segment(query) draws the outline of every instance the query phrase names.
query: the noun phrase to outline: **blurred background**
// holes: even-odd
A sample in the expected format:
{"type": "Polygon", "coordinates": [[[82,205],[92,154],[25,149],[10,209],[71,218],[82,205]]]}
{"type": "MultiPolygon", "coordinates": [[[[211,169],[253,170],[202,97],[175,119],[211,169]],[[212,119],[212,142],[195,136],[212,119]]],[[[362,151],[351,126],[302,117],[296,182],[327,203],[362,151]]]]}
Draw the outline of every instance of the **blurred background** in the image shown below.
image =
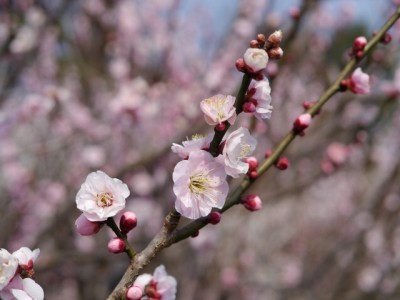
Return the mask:
{"type": "MultiPolygon", "coordinates": [[[[95,236],[83,237],[75,233],[74,221],[80,214],[75,205],[75,195],[89,172],[99,169],[126,182],[132,192],[126,206],[138,215],[138,226],[129,236],[136,251],[143,249],[159,229],[166,214],[174,206],[171,172],[180,158],[169,149],[173,141],[178,143],[196,133],[210,133],[212,129],[204,123],[199,107],[200,100],[218,93],[236,94],[241,78],[234,65],[258,31],[268,35],[279,28],[283,30],[285,56],[280,62],[270,62],[267,72],[272,88],[273,117],[266,122],[257,122],[242,113],[237,123],[251,128],[259,143],[255,155],[261,161],[266,150],[274,147],[291,127],[296,116],[303,112],[303,101],[316,101],[349,59],[347,54],[355,37],[363,34],[369,39],[394,10],[400,1],[348,0],[240,0],[200,1],[146,0],[0,0],[0,247],[13,251],[23,246],[42,250],[36,265],[36,280],[44,288],[46,299],[105,299],[120,279],[127,265],[127,257],[108,253],[107,242],[114,235],[106,228],[95,236]]],[[[399,94],[400,90],[400,22],[391,30],[392,44],[379,46],[362,64],[363,70],[371,75],[372,93],[366,97],[346,92],[335,96],[321,112],[303,138],[296,139],[287,152],[292,165],[284,172],[271,168],[250,190],[263,199],[263,209],[253,214],[238,206],[225,213],[220,224],[204,228],[198,237],[186,240],[165,250],[144,270],[150,274],[161,263],[178,281],[178,299],[236,300],[325,299],[400,299],[400,134],[399,94]]]]}

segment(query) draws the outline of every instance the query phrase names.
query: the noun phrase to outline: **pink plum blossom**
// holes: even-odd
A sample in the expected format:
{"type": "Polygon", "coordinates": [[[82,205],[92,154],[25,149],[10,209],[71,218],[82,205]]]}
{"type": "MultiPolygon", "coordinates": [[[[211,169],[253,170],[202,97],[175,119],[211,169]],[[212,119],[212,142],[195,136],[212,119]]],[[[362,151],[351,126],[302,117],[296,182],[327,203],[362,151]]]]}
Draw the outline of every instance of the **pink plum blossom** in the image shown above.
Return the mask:
{"type": "Polygon", "coordinates": [[[77,194],[76,199],[77,208],[82,211],[86,218],[90,221],[95,222],[104,221],[108,218],[114,216],[125,207],[126,198],[128,197],[130,193],[127,185],[118,179],[109,177],[108,175],[101,171],[97,171],[89,174],[77,194]]]}
{"type": "Polygon", "coordinates": [[[350,78],[349,84],[349,88],[353,93],[360,94],[369,94],[370,92],[370,88],[369,75],[365,73],[362,72],[361,68],[357,68],[352,74],[350,78]]]}
{"type": "Polygon", "coordinates": [[[122,232],[126,234],[127,233],[131,230],[136,227],[137,223],[137,218],[135,213],[130,211],[127,211],[121,216],[120,221],[120,228],[122,232]]]}
{"type": "Polygon", "coordinates": [[[40,249],[36,249],[32,251],[32,250],[26,247],[21,247],[20,249],[12,253],[13,256],[18,259],[19,264],[21,267],[30,269],[33,267],[33,263],[35,262],[37,258],[40,253],[40,249]]]}
{"type": "Polygon", "coordinates": [[[213,207],[222,208],[224,204],[229,188],[228,184],[226,180],[226,175],[224,166],[217,162],[211,154],[205,151],[200,150],[191,152],[188,159],[180,162],[175,167],[173,173],[173,178],[174,184],[173,189],[176,196],[175,207],[183,216],[192,219],[196,219],[202,216],[207,216],[213,207]]]}
{"type": "Polygon", "coordinates": [[[231,176],[235,178],[239,177],[241,173],[242,174],[246,174],[249,169],[249,165],[246,161],[247,157],[252,154],[255,149],[257,144],[257,140],[251,136],[248,129],[241,127],[230,134],[226,140],[222,155],[219,156],[217,160],[223,164],[225,168],[226,173],[231,176]]]}
{"type": "Polygon", "coordinates": [[[147,274],[143,274],[139,276],[135,281],[132,287],[128,291],[126,295],[132,297],[128,299],[134,300],[138,299],[147,300],[153,299],[172,300],[176,299],[176,294],[177,282],[175,278],[167,274],[164,266],[160,264],[160,266],[156,268],[153,275],[147,274]],[[138,298],[141,290],[142,292],[142,296],[138,298]]]}
{"type": "Polygon", "coordinates": [[[76,219],[75,224],[78,234],[85,236],[89,236],[98,233],[104,224],[103,222],[92,222],[87,219],[83,213],[76,219]]]}
{"type": "Polygon", "coordinates": [[[192,151],[208,149],[210,145],[211,141],[213,137],[213,133],[206,136],[198,134],[195,135],[193,135],[191,140],[183,141],[181,145],[174,143],[172,144],[171,149],[173,152],[178,154],[181,158],[186,159],[187,159],[189,155],[192,151]]]}
{"type": "Polygon", "coordinates": [[[269,58],[267,53],[265,50],[256,48],[248,48],[244,54],[244,61],[249,72],[255,73],[260,71],[266,68],[269,58]]]}
{"type": "Polygon", "coordinates": [[[267,78],[263,78],[265,79],[258,81],[252,80],[249,87],[249,90],[255,93],[250,97],[250,101],[255,104],[255,110],[254,115],[258,120],[267,119],[271,117],[273,107],[271,105],[271,90],[269,82],[267,78]]]}
{"type": "Polygon", "coordinates": [[[204,115],[207,124],[212,125],[217,125],[222,123],[226,121],[232,125],[237,117],[234,105],[235,101],[235,97],[229,95],[225,95],[219,94],[203,100],[200,102],[200,107],[204,115]]]}
{"type": "Polygon", "coordinates": [[[18,266],[18,259],[7,251],[6,249],[0,249],[0,290],[1,290],[7,286],[7,285],[14,276],[17,270],[18,266]]]}
{"type": "Polygon", "coordinates": [[[262,207],[262,202],[258,195],[252,194],[250,194],[245,197],[242,202],[245,208],[249,210],[250,211],[256,211],[261,209],[262,207]]]}
{"type": "Polygon", "coordinates": [[[1,299],[6,300],[44,300],[44,292],[41,286],[34,281],[33,279],[29,278],[23,278],[17,274],[11,281],[4,290],[0,290],[0,295],[1,299]]]}
{"type": "Polygon", "coordinates": [[[108,244],[107,246],[109,251],[112,253],[116,253],[115,254],[123,252],[125,249],[125,243],[123,239],[116,237],[112,239],[111,239],[108,244]]]}

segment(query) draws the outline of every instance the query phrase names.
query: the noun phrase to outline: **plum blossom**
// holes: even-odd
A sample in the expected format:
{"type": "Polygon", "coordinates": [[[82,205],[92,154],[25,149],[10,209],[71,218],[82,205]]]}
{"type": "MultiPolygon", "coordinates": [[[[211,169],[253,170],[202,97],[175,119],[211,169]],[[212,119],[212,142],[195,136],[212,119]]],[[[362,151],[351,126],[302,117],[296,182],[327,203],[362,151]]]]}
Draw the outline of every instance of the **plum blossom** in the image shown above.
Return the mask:
{"type": "Polygon", "coordinates": [[[176,196],[175,207],[183,216],[192,219],[196,219],[202,216],[207,216],[213,207],[222,208],[229,189],[226,179],[226,175],[224,166],[216,161],[212,155],[205,151],[200,150],[191,152],[188,159],[180,162],[174,167],[173,176],[174,185],[173,189],[176,196]]]}
{"type": "Polygon", "coordinates": [[[128,299],[137,299],[148,300],[152,299],[173,300],[176,298],[176,294],[177,282],[175,278],[167,274],[164,266],[160,264],[160,266],[156,268],[153,275],[147,274],[143,274],[139,276],[135,281],[132,287],[128,290],[127,295],[128,299]]]}
{"type": "Polygon", "coordinates": [[[183,141],[181,145],[174,143],[172,144],[171,149],[173,152],[178,154],[181,158],[186,159],[190,156],[189,155],[192,151],[208,149],[212,140],[214,134],[210,134],[206,136],[198,134],[194,135],[193,135],[191,140],[183,141]]]}
{"type": "Polygon", "coordinates": [[[244,160],[253,153],[257,144],[257,140],[251,136],[248,129],[241,127],[230,134],[226,140],[222,155],[221,155],[216,159],[223,164],[225,168],[225,172],[229,175],[235,178],[239,177],[241,173],[242,174],[246,174],[249,169],[249,164],[244,160]]]}
{"type": "Polygon", "coordinates": [[[370,92],[370,88],[369,75],[365,73],[362,72],[361,68],[357,68],[352,74],[349,81],[349,88],[353,93],[358,94],[369,94],[370,92]]]}
{"type": "Polygon", "coordinates": [[[225,95],[219,94],[203,100],[201,100],[200,107],[204,115],[207,124],[212,125],[217,125],[222,123],[226,121],[232,125],[237,117],[234,105],[235,97],[229,95],[225,95]]]}
{"type": "Polygon", "coordinates": [[[82,211],[85,217],[90,221],[94,222],[105,221],[107,218],[112,217],[125,208],[126,200],[130,193],[128,186],[118,179],[109,177],[108,175],[101,171],[97,171],[89,174],[77,194],[76,199],[77,208],[82,211]]]}
{"type": "Polygon", "coordinates": [[[40,249],[36,249],[32,251],[32,250],[26,247],[21,247],[20,249],[16,251],[12,254],[18,261],[20,266],[24,268],[25,269],[32,269],[33,267],[33,263],[35,262],[37,258],[40,253],[40,249]]]}
{"type": "Polygon", "coordinates": [[[267,53],[265,50],[256,48],[248,48],[244,54],[244,61],[248,70],[249,71],[253,73],[259,72],[260,71],[266,68],[269,58],[267,53]]]}
{"type": "Polygon", "coordinates": [[[4,290],[0,291],[0,295],[1,299],[6,300],[44,300],[44,292],[41,286],[34,281],[33,279],[29,278],[23,278],[17,274],[11,281],[4,290]]]}
{"type": "Polygon", "coordinates": [[[18,259],[11,254],[5,249],[0,249],[0,291],[6,287],[7,285],[14,276],[16,273],[18,266],[18,259]]]}
{"type": "Polygon", "coordinates": [[[248,97],[250,101],[255,104],[255,110],[254,115],[258,120],[267,119],[271,117],[273,107],[271,105],[271,90],[270,85],[268,80],[265,76],[261,81],[252,80],[249,87],[248,97]]]}

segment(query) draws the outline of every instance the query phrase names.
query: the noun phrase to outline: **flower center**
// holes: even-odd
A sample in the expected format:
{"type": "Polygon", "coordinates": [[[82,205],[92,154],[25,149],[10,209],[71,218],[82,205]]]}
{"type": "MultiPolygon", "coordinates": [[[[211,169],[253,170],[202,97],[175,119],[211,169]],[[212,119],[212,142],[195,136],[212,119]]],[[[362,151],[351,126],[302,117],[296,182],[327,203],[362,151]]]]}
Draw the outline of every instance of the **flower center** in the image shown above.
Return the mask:
{"type": "Polygon", "coordinates": [[[207,190],[210,181],[209,178],[200,173],[190,176],[189,185],[189,190],[190,190],[192,194],[197,194],[195,195],[202,194],[207,190]]]}
{"type": "Polygon", "coordinates": [[[97,206],[102,207],[107,207],[111,206],[114,200],[113,195],[107,192],[104,192],[96,195],[96,200],[97,206]]]}
{"type": "Polygon", "coordinates": [[[240,156],[241,158],[245,158],[250,152],[251,150],[251,146],[248,144],[242,144],[241,147],[241,151],[240,156]]]}
{"type": "Polygon", "coordinates": [[[192,134],[191,140],[194,141],[202,139],[206,136],[202,134],[194,134],[193,136],[192,134]]]}

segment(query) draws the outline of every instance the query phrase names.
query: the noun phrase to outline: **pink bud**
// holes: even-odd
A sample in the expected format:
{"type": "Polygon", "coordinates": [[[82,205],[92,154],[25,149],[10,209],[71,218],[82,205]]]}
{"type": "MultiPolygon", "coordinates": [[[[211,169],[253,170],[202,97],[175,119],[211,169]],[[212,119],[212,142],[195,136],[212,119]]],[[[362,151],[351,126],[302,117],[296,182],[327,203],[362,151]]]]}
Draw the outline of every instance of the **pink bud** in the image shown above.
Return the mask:
{"type": "Polygon", "coordinates": [[[271,156],[272,152],[272,150],[267,150],[264,155],[265,158],[269,158],[267,157],[271,156]]]}
{"type": "Polygon", "coordinates": [[[261,34],[257,34],[257,39],[256,37],[257,41],[261,44],[264,44],[266,40],[266,39],[265,35],[260,33],[261,34]]]}
{"type": "Polygon", "coordinates": [[[290,163],[289,159],[286,157],[283,157],[279,158],[276,164],[276,167],[280,170],[285,170],[289,167],[290,163]]]}
{"type": "Polygon", "coordinates": [[[249,171],[247,174],[249,178],[249,179],[253,180],[257,179],[258,175],[258,172],[255,170],[251,170],[253,171],[249,171]]]}
{"type": "Polygon", "coordinates": [[[259,48],[259,42],[256,40],[251,40],[249,46],[252,48],[259,48]]]}
{"type": "Polygon", "coordinates": [[[300,132],[309,127],[310,124],[312,119],[311,115],[306,113],[299,116],[297,118],[294,122],[293,125],[295,132],[300,132]]]}
{"type": "Polygon", "coordinates": [[[392,37],[389,33],[385,33],[381,40],[379,41],[384,44],[389,44],[391,42],[392,38],[392,37]]]}
{"type": "Polygon", "coordinates": [[[220,131],[224,131],[226,127],[226,125],[223,121],[222,123],[217,124],[215,127],[216,130],[222,132],[220,131]]]}
{"type": "Polygon", "coordinates": [[[245,113],[252,113],[256,111],[256,107],[253,102],[252,102],[249,101],[244,103],[242,108],[245,113]]]}
{"type": "Polygon", "coordinates": [[[273,48],[279,47],[280,44],[282,40],[282,32],[281,30],[277,30],[270,35],[267,40],[269,44],[270,47],[273,48]]]}
{"type": "Polygon", "coordinates": [[[279,59],[283,56],[283,52],[282,48],[278,47],[274,48],[273,48],[268,51],[268,54],[271,59],[279,59]]]}
{"type": "Polygon", "coordinates": [[[243,72],[247,71],[246,70],[244,60],[243,58],[240,58],[236,60],[235,65],[238,71],[243,72]]]}
{"type": "Polygon", "coordinates": [[[208,215],[207,220],[210,224],[215,225],[219,223],[222,217],[222,214],[220,212],[216,211],[213,211],[208,215]]]}
{"type": "Polygon", "coordinates": [[[309,101],[304,101],[303,103],[303,107],[306,111],[307,110],[313,106],[314,104],[313,102],[309,101]]]}
{"type": "Polygon", "coordinates": [[[367,41],[366,37],[362,36],[360,36],[356,38],[353,43],[353,53],[356,53],[358,51],[362,51],[365,47],[367,43],[367,41]]]}
{"type": "Polygon", "coordinates": [[[369,94],[370,90],[369,75],[363,72],[362,72],[361,68],[357,68],[352,74],[350,78],[349,84],[349,88],[353,93],[358,94],[369,94]]]}
{"type": "Polygon", "coordinates": [[[243,200],[242,198],[242,203],[246,209],[247,209],[250,211],[256,211],[261,209],[262,207],[262,202],[260,198],[257,195],[253,194],[249,194],[251,195],[247,195],[243,200]]]}
{"type": "Polygon", "coordinates": [[[140,300],[142,298],[143,294],[143,289],[139,286],[133,285],[135,286],[130,287],[127,292],[126,297],[127,300],[140,300]]]}
{"type": "Polygon", "coordinates": [[[137,223],[137,218],[135,214],[135,213],[128,211],[121,216],[120,223],[120,227],[121,231],[125,234],[129,232],[131,230],[136,227],[137,223]]]}
{"type": "Polygon", "coordinates": [[[245,159],[245,162],[249,164],[249,170],[256,170],[258,166],[258,161],[256,157],[249,157],[245,159]]]}
{"type": "Polygon", "coordinates": [[[115,253],[115,254],[123,252],[125,249],[125,242],[120,238],[116,237],[112,239],[111,239],[108,244],[108,249],[111,253],[115,253]]]}
{"type": "Polygon", "coordinates": [[[289,10],[289,15],[293,18],[291,19],[298,20],[300,17],[301,13],[299,8],[298,7],[294,7],[289,10]]]}
{"type": "Polygon", "coordinates": [[[87,219],[84,215],[85,214],[81,214],[77,219],[75,222],[75,225],[79,234],[85,236],[89,236],[98,233],[101,228],[104,224],[104,222],[92,222],[87,219]]]}

